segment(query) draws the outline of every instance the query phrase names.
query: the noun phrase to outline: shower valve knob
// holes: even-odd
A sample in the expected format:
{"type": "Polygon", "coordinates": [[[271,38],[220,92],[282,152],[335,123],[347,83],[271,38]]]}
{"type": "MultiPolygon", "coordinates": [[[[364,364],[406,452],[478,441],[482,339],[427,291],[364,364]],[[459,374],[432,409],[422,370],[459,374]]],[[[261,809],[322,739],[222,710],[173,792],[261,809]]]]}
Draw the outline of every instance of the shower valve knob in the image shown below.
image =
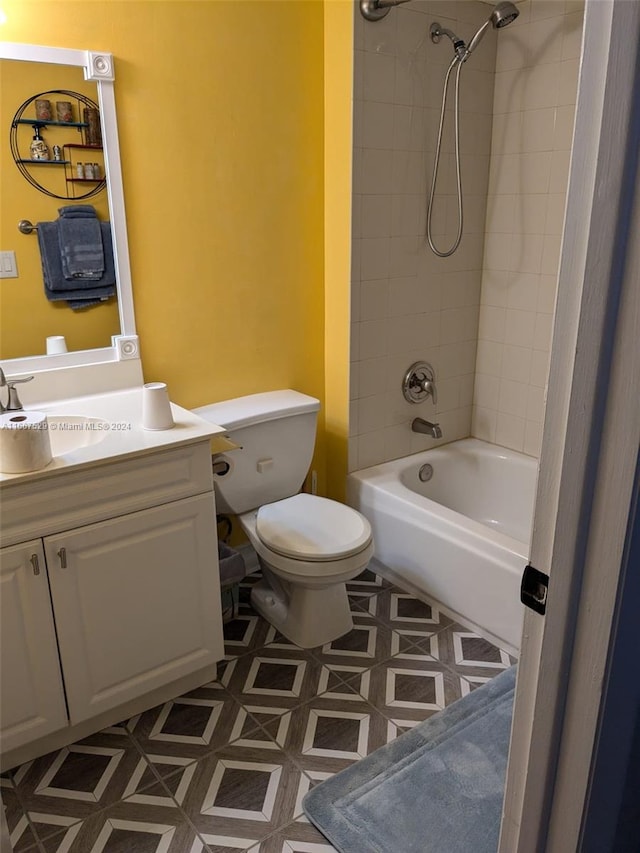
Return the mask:
{"type": "Polygon", "coordinates": [[[437,393],[435,381],[435,372],[433,367],[427,362],[415,362],[407,371],[403,379],[402,388],[404,397],[408,402],[417,403],[422,402],[430,397],[435,404],[437,401],[437,393]]]}

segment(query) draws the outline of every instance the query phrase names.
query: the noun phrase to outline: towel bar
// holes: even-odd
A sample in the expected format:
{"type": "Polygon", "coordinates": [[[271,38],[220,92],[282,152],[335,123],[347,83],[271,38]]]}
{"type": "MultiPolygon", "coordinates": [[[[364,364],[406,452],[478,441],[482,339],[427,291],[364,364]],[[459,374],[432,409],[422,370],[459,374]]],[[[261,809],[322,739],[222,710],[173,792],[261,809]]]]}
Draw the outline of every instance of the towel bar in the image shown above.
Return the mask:
{"type": "Polygon", "coordinates": [[[31,221],[24,219],[19,221],[18,226],[18,230],[23,234],[30,234],[37,231],[37,226],[33,225],[31,221]]]}

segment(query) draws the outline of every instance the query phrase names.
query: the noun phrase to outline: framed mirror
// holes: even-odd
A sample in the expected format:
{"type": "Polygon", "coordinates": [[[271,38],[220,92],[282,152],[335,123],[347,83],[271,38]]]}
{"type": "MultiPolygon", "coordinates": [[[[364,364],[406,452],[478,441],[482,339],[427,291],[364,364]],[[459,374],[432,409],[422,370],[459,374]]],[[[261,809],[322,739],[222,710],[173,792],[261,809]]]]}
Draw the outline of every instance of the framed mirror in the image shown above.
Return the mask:
{"type": "MultiPolygon", "coordinates": [[[[18,277],[0,279],[3,333],[0,337],[0,362],[7,373],[14,374],[139,359],[139,349],[134,317],[123,189],[114,94],[114,62],[109,53],[0,42],[0,68],[2,72],[2,114],[5,125],[27,99],[44,91],[43,98],[50,99],[52,112],[56,110],[55,92],[64,91],[81,95],[67,127],[52,114],[48,131],[50,144],[60,143],[55,152],[67,160],[73,158],[92,167],[95,160],[102,175],[100,184],[88,184],[88,176],[79,177],[78,164],[56,166],[52,159],[38,167],[27,161],[19,171],[7,150],[3,152],[3,172],[11,166],[11,192],[6,194],[3,206],[15,215],[2,215],[2,251],[15,250],[18,260],[18,277]],[[117,291],[116,296],[95,307],[74,312],[63,302],[48,302],[45,295],[38,240],[35,232],[25,233],[18,230],[19,220],[40,221],[56,220],[60,206],[75,204],[74,197],[81,203],[93,204],[100,220],[110,220],[117,291]],[[101,139],[93,151],[75,126],[83,123],[81,105],[93,102],[98,105],[101,139]],[[66,335],[70,352],[46,355],[46,336],[66,335]],[[33,183],[53,187],[56,194],[67,195],[68,200],[60,201],[33,187],[33,183]],[[96,186],[98,191],[85,201],[80,198],[88,186],[96,186]],[[35,181],[25,181],[23,169],[36,176],[35,181]],[[16,100],[11,110],[8,99],[16,100]]],[[[24,126],[37,119],[35,99],[24,114],[24,126]]],[[[31,134],[33,129],[27,126],[20,131],[31,134]]]]}

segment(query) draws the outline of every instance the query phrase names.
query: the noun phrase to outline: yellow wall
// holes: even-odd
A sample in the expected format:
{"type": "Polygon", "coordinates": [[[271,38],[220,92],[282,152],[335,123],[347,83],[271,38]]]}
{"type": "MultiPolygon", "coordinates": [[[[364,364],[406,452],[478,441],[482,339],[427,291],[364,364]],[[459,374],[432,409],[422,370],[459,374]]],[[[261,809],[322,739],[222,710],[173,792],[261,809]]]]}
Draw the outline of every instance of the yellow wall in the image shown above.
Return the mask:
{"type": "MultiPolygon", "coordinates": [[[[189,0],[110,0],[1,0],[9,21],[0,30],[2,40],[112,51],[116,62],[116,94],[137,326],[140,333],[145,380],[167,380],[173,400],[187,407],[258,391],[292,387],[325,400],[325,368],[331,401],[331,443],[344,441],[346,371],[345,338],[348,321],[348,267],[331,278],[332,304],[325,306],[325,265],[324,52],[324,0],[228,0],[193,2],[189,0]],[[339,340],[336,352],[325,362],[325,317],[339,340]],[[342,372],[332,363],[344,356],[342,372]]],[[[325,430],[321,422],[315,462],[322,492],[325,487],[325,430]]],[[[331,156],[350,161],[351,139],[343,119],[333,124],[347,137],[331,156]]],[[[345,477],[341,450],[330,463],[333,483],[345,477]]],[[[351,41],[346,56],[336,64],[350,74],[351,41]]],[[[343,213],[328,229],[349,229],[343,213]]],[[[336,0],[344,22],[349,2],[336,0]]],[[[350,94],[351,76],[341,82],[350,94]]]]}
{"type": "Polygon", "coordinates": [[[347,467],[349,402],[349,350],[351,218],[351,157],[344,153],[352,150],[352,87],[353,3],[349,0],[329,0],[325,5],[325,59],[324,74],[325,96],[325,342],[325,418],[327,465],[327,491],[333,497],[343,500],[347,467]]]}

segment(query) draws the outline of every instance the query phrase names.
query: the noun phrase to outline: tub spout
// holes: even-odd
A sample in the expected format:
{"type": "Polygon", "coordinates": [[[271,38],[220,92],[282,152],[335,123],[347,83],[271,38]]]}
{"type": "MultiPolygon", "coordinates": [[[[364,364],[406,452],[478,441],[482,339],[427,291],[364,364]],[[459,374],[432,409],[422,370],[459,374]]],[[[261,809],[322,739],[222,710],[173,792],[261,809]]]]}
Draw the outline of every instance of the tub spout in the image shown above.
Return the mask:
{"type": "Polygon", "coordinates": [[[442,437],[442,432],[438,423],[433,423],[418,417],[413,420],[411,427],[412,431],[428,435],[435,439],[438,439],[442,437]]]}

